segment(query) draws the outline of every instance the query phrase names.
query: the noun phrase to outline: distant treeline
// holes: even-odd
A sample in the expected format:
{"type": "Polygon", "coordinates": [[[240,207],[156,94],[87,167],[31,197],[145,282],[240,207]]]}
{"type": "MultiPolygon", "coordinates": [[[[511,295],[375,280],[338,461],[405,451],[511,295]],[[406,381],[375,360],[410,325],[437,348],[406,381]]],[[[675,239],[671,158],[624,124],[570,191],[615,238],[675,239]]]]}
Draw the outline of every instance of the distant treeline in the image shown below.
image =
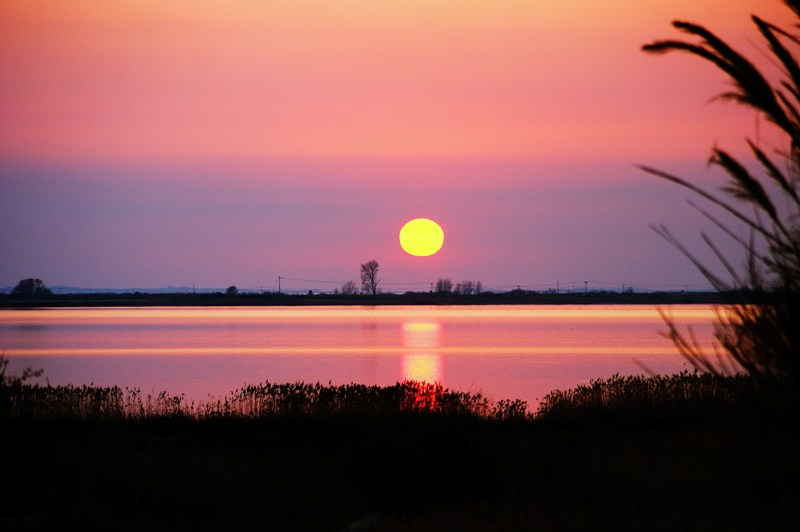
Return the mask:
{"type": "Polygon", "coordinates": [[[566,305],[603,304],[645,304],[658,305],[681,304],[724,304],[724,294],[713,292],[659,292],[643,293],[600,291],[593,291],[585,293],[561,293],[515,290],[508,292],[483,292],[475,294],[416,292],[407,292],[402,294],[380,293],[375,295],[359,294],[290,294],[270,292],[260,293],[138,293],[57,294],[42,296],[23,296],[11,294],[0,294],[0,307],[6,308],[106,306],[291,306],[358,305],[495,305],[518,304],[566,305]]]}

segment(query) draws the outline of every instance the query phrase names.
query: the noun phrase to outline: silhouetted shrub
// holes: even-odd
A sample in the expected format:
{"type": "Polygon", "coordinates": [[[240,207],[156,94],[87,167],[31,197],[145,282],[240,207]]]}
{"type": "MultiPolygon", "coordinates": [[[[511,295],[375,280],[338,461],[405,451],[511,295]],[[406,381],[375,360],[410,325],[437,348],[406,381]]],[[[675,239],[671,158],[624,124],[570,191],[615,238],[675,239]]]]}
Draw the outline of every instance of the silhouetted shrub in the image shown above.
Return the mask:
{"type": "Polygon", "coordinates": [[[20,281],[12,291],[12,295],[24,297],[34,297],[51,296],[52,292],[41,279],[35,278],[29,278],[20,281]]]}

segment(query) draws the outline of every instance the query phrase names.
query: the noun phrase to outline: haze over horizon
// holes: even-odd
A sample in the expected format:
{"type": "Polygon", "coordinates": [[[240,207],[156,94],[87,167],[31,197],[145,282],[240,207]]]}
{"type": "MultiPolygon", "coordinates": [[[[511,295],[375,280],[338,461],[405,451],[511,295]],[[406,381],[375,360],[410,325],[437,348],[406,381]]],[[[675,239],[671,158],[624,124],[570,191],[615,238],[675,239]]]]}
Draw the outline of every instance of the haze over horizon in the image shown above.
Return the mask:
{"type": "MultiPolygon", "coordinates": [[[[359,264],[376,258],[388,290],[418,289],[439,278],[479,280],[489,289],[556,286],[587,280],[596,287],[708,285],[691,263],[648,227],[664,222],[702,258],[714,262],[697,235],[701,229],[716,235],[705,219],[684,202],[688,194],[637,169],[640,163],[691,178],[709,189],[720,185],[719,173],[705,167],[710,148],[716,144],[746,159],[744,136],[779,149],[775,132],[738,106],[709,101],[727,89],[725,77],[711,66],[689,56],[650,57],[639,51],[643,43],[680,36],[669,24],[675,19],[695,21],[717,33],[770,73],[749,14],[783,25],[791,13],[777,1],[665,0],[643,4],[626,0],[510,2],[319,0],[210,2],[11,0],[0,5],[0,286],[36,276],[50,285],[118,288],[179,286],[277,288],[277,276],[324,281],[358,281],[359,264]],[[411,257],[399,247],[398,232],[406,221],[428,217],[443,226],[444,248],[431,257],[411,257]]],[[[723,249],[738,257],[736,248],[722,239],[723,249]]]]}

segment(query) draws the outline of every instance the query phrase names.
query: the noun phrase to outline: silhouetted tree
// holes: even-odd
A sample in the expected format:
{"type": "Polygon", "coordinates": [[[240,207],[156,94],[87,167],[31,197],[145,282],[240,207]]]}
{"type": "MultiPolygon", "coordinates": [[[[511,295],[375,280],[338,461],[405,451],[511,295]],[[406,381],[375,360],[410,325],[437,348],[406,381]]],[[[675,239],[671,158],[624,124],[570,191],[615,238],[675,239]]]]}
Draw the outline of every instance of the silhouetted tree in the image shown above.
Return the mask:
{"type": "Polygon", "coordinates": [[[453,291],[458,294],[471,295],[476,293],[476,283],[470,280],[466,280],[456,284],[456,289],[453,291]]]}
{"type": "Polygon", "coordinates": [[[12,291],[12,295],[27,297],[35,297],[48,296],[52,295],[52,291],[47,287],[41,279],[35,278],[29,278],[20,281],[12,291]]]}
{"type": "Polygon", "coordinates": [[[234,285],[232,285],[227,288],[226,292],[226,296],[234,296],[238,295],[238,288],[234,285]]]}
{"type": "MultiPolygon", "coordinates": [[[[709,163],[723,169],[730,179],[719,194],[708,192],[687,180],[653,168],[641,167],[646,171],[683,187],[719,208],[737,224],[742,224],[750,230],[750,238],[742,238],[734,228],[706,210],[699,209],[709,220],[742,247],[746,259],[743,271],[739,271],[704,232],[701,236],[731,277],[730,281],[724,280],[690,253],[664,225],[655,228],[660,235],[687,256],[712,285],[726,297],[729,305],[719,311],[719,317],[714,327],[714,335],[726,351],[748,372],[755,375],[799,377],[800,371],[800,67],[794,55],[800,45],[800,40],[788,32],[754,15],[752,19],[769,49],[769,60],[780,68],[780,77],[773,84],[748,60],[704,27],[690,22],[674,21],[672,26],[697,41],[664,40],[645,45],[643,51],[659,54],[675,51],[685,52],[710,62],[725,73],[732,83],[732,89],[719,97],[750,108],[773,124],[784,137],[787,145],[768,155],[757,142],[745,139],[759,167],[757,174],[720,147],[712,148],[709,163]],[[736,205],[735,201],[744,202],[744,207],[736,205]]],[[[719,371],[691,340],[681,334],[671,320],[665,317],[672,338],[679,350],[696,365],[710,371],[719,371]]],[[[785,0],[785,4],[795,13],[795,30],[800,24],[800,0],[785,0]]]]}
{"type": "Polygon", "coordinates": [[[461,282],[457,283],[453,289],[453,293],[458,294],[467,295],[471,295],[480,293],[482,286],[480,281],[465,280],[461,282]]]}
{"type": "Polygon", "coordinates": [[[361,265],[360,277],[362,284],[362,291],[375,296],[378,292],[378,288],[380,280],[378,277],[379,263],[375,260],[371,260],[361,265]]]}
{"type": "Polygon", "coordinates": [[[340,292],[344,295],[355,295],[357,292],[357,287],[354,281],[346,281],[343,285],[340,292]]]}
{"type": "Polygon", "coordinates": [[[452,290],[452,283],[451,279],[447,278],[439,278],[436,283],[436,293],[450,293],[452,290]]]}

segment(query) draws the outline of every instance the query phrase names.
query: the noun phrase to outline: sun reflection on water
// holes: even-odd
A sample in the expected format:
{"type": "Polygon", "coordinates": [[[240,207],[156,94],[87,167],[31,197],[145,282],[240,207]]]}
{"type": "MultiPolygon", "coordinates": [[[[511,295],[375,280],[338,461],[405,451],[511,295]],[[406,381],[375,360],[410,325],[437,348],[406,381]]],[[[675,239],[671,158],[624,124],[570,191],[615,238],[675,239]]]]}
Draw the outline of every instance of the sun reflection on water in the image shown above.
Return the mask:
{"type": "Polygon", "coordinates": [[[403,345],[406,349],[402,359],[402,380],[409,380],[433,383],[443,381],[443,375],[441,357],[439,352],[441,331],[440,324],[433,322],[407,322],[402,324],[403,345]]]}

